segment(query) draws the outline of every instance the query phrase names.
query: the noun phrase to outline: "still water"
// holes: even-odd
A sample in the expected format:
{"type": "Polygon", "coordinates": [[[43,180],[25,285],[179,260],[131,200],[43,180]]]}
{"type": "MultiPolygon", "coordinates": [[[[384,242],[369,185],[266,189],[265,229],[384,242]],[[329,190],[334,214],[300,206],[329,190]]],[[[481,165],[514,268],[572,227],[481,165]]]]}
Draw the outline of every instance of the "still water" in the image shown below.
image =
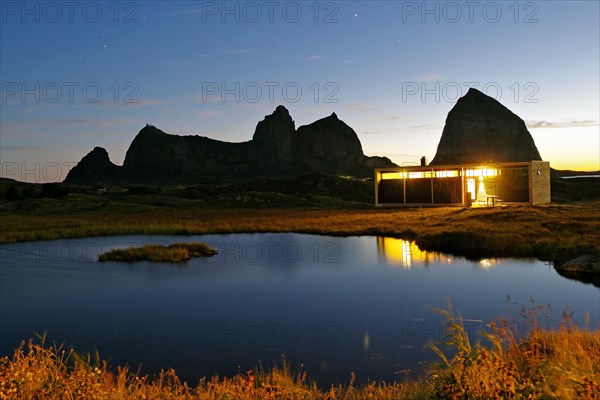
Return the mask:
{"type": "Polygon", "coordinates": [[[537,320],[544,326],[558,326],[564,310],[572,311],[578,325],[599,326],[600,288],[560,277],[550,265],[536,260],[490,259],[472,262],[459,257],[421,251],[415,245],[398,239],[377,237],[335,237],[291,234],[240,234],[185,237],[167,236],[124,236],[23,243],[0,246],[0,355],[9,355],[21,340],[35,337],[35,332],[46,332],[49,339],[73,345],[78,352],[96,351],[114,365],[127,364],[148,374],[171,367],[193,384],[199,376],[232,375],[261,364],[267,368],[285,359],[293,368],[301,368],[320,383],[347,382],[353,370],[360,382],[369,379],[400,379],[406,375],[416,376],[437,358],[424,346],[428,341],[443,338],[444,323],[432,308],[446,306],[448,299],[467,321],[467,328],[474,340],[490,320],[501,316],[520,321],[516,333],[521,335],[527,326],[519,319],[520,308],[543,304],[537,320]],[[154,243],[166,245],[180,241],[203,241],[219,249],[219,255],[206,259],[194,259],[185,264],[97,262],[98,254],[112,248],[154,243]]]}

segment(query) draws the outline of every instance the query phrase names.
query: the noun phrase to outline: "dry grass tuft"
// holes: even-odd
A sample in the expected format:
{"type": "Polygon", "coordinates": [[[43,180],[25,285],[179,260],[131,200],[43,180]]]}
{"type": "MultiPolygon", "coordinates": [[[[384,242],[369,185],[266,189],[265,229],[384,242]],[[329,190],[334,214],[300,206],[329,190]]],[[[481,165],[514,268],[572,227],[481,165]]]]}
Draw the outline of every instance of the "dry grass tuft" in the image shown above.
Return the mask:
{"type": "Polygon", "coordinates": [[[99,261],[109,261],[132,262],[137,261],[166,262],[185,262],[194,257],[208,257],[217,254],[216,250],[204,243],[176,243],[168,246],[154,245],[146,245],[142,247],[133,247],[125,249],[115,249],[108,252],[104,253],[99,256],[99,261]]]}
{"type": "MultiPolygon", "coordinates": [[[[434,386],[433,392],[441,398],[454,399],[490,399],[494,398],[513,399],[600,399],[600,330],[583,330],[573,326],[567,317],[558,330],[549,330],[541,329],[535,324],[525,340],[520,344],[514,335],[515,329],[505,320],[490,324],[491,331],[485,335],[491,346],[471,345],[460,314],[455,315],[449,305],[448,310],[437,310],[449,320],[446,340],[442,343],[456,352],[450,360],[436,344],[429,345],[441,358],[444,364],[430,372],[434,386]]],[[[535,317],[535,310],[528,315],[535,317]]]]}

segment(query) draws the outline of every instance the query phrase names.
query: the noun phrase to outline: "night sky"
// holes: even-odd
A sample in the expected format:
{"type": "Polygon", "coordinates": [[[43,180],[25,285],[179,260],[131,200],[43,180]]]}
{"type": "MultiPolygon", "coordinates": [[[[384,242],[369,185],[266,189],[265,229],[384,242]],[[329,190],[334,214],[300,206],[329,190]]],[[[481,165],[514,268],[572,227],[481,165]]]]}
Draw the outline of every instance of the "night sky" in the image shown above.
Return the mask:
{"type": "Polygon", "coordinates": [[[348,1],[150,2],[36,2],[2,1],[0,30],[1,120],[0,156],[3,177],[32,181],[63,180],[70,167],[96,146],[106,147],[113,162],[122,164],[129,143],[147,122],[171,134],[206,136],[220,140],[237,142],[251,140],[256,124],[280,104],[287,107],[298,127],[334,113],[357,132],[366,154],[388,156],[396,163],[417,162],[421,155],[433,159],[447,113],[471,85],[492,96],[525,120],[543,158],[559,169],[600,170],[599,91],[600,1],[477,2],[348,1]]]}

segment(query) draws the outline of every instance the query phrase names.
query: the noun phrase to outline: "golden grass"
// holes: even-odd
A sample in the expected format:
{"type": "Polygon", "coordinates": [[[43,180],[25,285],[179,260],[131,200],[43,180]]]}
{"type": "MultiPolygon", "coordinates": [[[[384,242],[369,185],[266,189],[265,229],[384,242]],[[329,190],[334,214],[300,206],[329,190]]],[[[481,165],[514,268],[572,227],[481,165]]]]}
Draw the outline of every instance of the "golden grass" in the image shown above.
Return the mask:
{"type": "Polygon", "coordinates": [[[73,350],[66,351],[61,347],[45,346],[42,339],[41,344],[30,341],[16,349],[12,358],[5,357],[0,360],[0,399],[47,399],[51,400],[84,399],[145,399],[149,400],[234,399],[382,399],[427,398],[427,387],[414,383],[377,383],[356,387],[351,384],[334,386],[326,390],[321,390],[313,383],[308,383],[305,373],[295,374],[284,364],[283,368],[274,368],[268,371],[260,369],[256,371],[251,370],[230,378],[202,378],[195,387],[181,381],[174,370],[162,371],[154,377],[141,376],[125,367],[109,368],[106,362],[88,357],[77,357],[73,350]]]}
{"type": "Polygon", "coordinates": [[[434,392],[442,398],[455,399],[488,399],[497,398],[520,399],[600,399],[600,328],[594,331],[578,329],[567,321],[558,330],[545,330],[535,326],[523,343],[519,343],[513,334],[516,330],[505,321],[491,323],[492,331],[485,335],[492,348],[471,344],[460,315],[456,316],[449,310],[437,310],[449,320],[448,334],[444,344],[456,351],[450,360],[435,343],[429,345],[443,360],[442,367],[430,372],[433,378],[434,392]]]}
{"type": "Polygon", "coordinates": [[[146,213],[122,215],[66,215],[30,216],[20,215],[0,216],[0,243],[95,236],[134,234],[178,234],[182,235],[222,233],[271,232],[292,232],[342,236],[359,235],[382,235],[414,240],[424,250],[449,252],[470,257],[513,256],[531,256],[558,262],[586,253],[600,254],[600,208],[598,202],[574,205],[514,206],[487,208],[377,209],[367,210],[284,210],[280,209],[258,210],[234,210],[200,209],[186,211],[146,213]]]}
{"type": "Polygon", "coordinates": [[[192,258],[199,257],[206,257],[216,255],[217,251],[204,243],[176,243],[168,246],[156,245],[147,245],[140,247],[134,247],[123,249],[115,249],[99,255],[99,261],[114,261],[129,262],[145,260],[155,262],[185,262],[192,258]]]}
{"type": "Polygon", "coordinates": [[[451,310],[440,310],[448,319],[448,335],[445,342],[454,354],[450,359],[435,345],[430,345],[445,362],[430,370],[426,378],[418,381],[394,382],[373,382],[354,386],[354,374],[348,383],[321,389],[303,373],[293,373],[285,363],[282,368],[249,370],[231,378],[223,377],[202,378],[196,385],[190,385],[179,378],[174,370],[163,371],[152,377],[134,372],[127,367],[111,367],[97,355],[82,357],[60,346],[45,346],[44,339],[23,343],[12,356],[0,358],[0,399],[216,399],[347,399],[499,399],[600,399],[600,330],[589,331],[566,324],[555,330],[534,329],[522,343],[517,342],[506,322],[493,324],[487,339],[492,346],[471,345],[459,315],[454,315],[451,310]]]}

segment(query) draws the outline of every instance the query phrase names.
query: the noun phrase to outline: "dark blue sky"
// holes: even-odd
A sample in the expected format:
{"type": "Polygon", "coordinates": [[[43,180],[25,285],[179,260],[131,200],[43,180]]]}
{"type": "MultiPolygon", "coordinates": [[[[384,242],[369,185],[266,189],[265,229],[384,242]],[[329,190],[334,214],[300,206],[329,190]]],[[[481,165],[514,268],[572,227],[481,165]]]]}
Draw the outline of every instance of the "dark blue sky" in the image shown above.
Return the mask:
{"type": "Polygon", "coordinates": [[[23,178],[30,180],[53,180],[54,171],[42,171],[44,164],[55,163],[65,169],[96,146],[106,147],[115,163],[122,163],[127,146],[147,121],[170,133],[202,135],[225,141],[249,141],[257,122],[281,104],[289,109],[298,127],[334,112],[356,130],[367,154],[386,155],[398,163],[416,162],[421,155],[433,158],[447,112],[471,85],[492,95],[526,121],[542,155],[557,168],[600,169],[599,116],[599,37],[600,13],[598,1],[494,2],[261,1],[237,2],[206,1],[164,2],[26,2],[2,1],[0,30],[1,116],[0,156],[3,176],[21,179],[24,171],[39,169],[23,178]]]}

